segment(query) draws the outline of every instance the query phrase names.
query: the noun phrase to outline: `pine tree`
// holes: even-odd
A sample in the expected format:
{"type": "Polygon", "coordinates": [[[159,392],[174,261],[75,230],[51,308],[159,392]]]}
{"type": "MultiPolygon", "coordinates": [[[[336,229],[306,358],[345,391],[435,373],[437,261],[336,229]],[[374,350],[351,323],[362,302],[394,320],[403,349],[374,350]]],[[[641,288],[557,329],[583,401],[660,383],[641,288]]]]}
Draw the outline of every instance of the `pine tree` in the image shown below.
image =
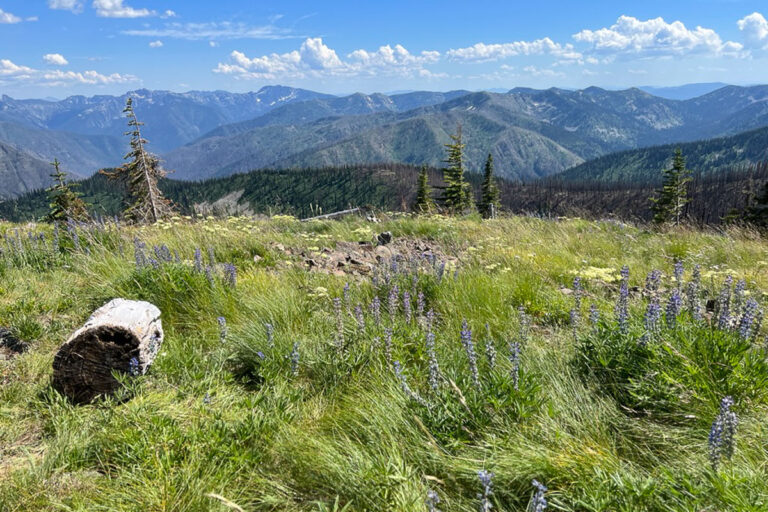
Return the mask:
{"type": "Polygon", "coordinates": [[[431,196],[431,188],[428,182],[428,177],[427,166],[422,166],[418,178],[418,185],[416,199],[414,206],[414,210],[418,213],[430,213],[434,208],[434,201],[431,196]]]}
{"type": "Polygon", "coordinates": [[[766,182],[763,193],[757,199],[754,204],[747,209],[745,217],[746,221],[762,228],[768,228],[768,182],[766,182]]]}
{"type": "Polygon", "coordinates": [[[124,111],[130,130],[125,134],[131,136],[131,150],[124,158],[130,161],[112,172],[101,171],[110,178],[121,181],[126,185],[129,197],[129,204],[123,215],[138,223],[154,223],[173,214],[173,209],[169,200],[164,197],[158,186],[159,179],[165,176],[166,172],[161,168],[158,158],[146,150],[144,146],[147,142],[142,136],[140,127],[145,123],[139,122],[133,108],[132,98],[128,97],[124,111]]]}
{"type": "Polygon", "coordinates": [[[458,212],[473,208],[473,202],[471,186],[466,180],[464,176],[463,157],[463,151],[465,146],[462,141],[462,134],[461,125],[458,125],[456,134],[451,136],[452,143],[445,145],[448,153],[448,157],[445,161],[447,167],[443,169],[443,174],[445,183],[443,200],[447,208],[452,211],[458,212]]]}
{"type": "Polygon", "coordinates": [[[657,193],[658,197],[651,197],[651,209],[654,214],[653,222],[657,224],[663,224],[671,222],[676,226],[680,224],[685,205],[689,202],[687,191],[688,184],[691,180],[690,171],[685,168],[685,159],[680,148],[676,148],[672,168],[663,170],[663,180],[661,189],[657,193]]]}
{"type": "Polygon", "coordinates": [[[489,153],[486,162],[484,172],[484,180],[481,189],[481,197],[478,209],[484,218],[490,218],[494,216],[500,204],[500,195],[499,190],[494,178],[494,167],[492,154],[489,153]]]}
{"type": "Polygon", "coordinates": [[[67,173],[61,170],[59,161],[55,159],[51,164],[54,168],[54,172],[50,175],[53,179],[54,183],[50,188],[46,189],[50,202],[50,211],[46,218],[49,221],[84,220],[88,218],[87,206],[74,189],[76,184],[67,182],[67,173]]]}

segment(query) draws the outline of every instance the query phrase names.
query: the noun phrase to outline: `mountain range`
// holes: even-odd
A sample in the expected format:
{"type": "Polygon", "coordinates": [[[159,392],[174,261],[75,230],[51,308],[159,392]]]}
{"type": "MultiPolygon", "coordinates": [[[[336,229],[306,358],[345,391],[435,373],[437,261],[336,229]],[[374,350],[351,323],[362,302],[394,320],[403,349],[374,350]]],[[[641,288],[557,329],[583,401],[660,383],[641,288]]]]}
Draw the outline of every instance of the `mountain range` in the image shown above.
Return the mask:
{"type": "MultiPolygon", "coordinates": [[[[445,145],[460,123],[466,145],[466,162],[468,170],[479,171],[488,153],[493,153],[498,174],[509,179],[526,181],[551,176],[612,153],[663,144],[672,144],[729,136],[768,125],[768,86],[725,86],[690,99],[669,99],[638,89],[611,91],[594,87],[581,90],[515,88],[505,93],[459,91],[335,96],[281,86],[270,86],[251,93],[205,92],[132,91],[120,96],[70,97],[60,101],[0,99],[0,140],[4,145],[0,175],[0,197],[12,197],[48,182],[49,167],[31,164],[59,158],[66,171],[87,177],[100,168],[119,164],[127,148],[122,110],[127,96],[132,96],[151,150],[161,155],[176,179],[202,179],[262,168],[299,168],[393,162],[440,167],[445,145]]],[[[714,88],[720,84],[697,84],[658,93],[679,98],[714,88]]],[[[574,176],[588,177],[584,167],[574,176]]]]}

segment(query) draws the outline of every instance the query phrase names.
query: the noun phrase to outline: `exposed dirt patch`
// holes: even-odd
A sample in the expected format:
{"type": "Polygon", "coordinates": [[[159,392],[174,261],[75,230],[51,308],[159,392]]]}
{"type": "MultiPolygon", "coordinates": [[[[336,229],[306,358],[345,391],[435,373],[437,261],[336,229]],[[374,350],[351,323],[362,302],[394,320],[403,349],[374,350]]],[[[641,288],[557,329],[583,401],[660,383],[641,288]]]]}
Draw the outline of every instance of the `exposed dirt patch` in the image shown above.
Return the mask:
{"type": "Polygon", "coordinates": [[[14,335],[13,335],[9,329],[0,326],[0,361],[4,360],[8,360],[27,351],[29,347],[29,344],[19,339],[14,335]]]}

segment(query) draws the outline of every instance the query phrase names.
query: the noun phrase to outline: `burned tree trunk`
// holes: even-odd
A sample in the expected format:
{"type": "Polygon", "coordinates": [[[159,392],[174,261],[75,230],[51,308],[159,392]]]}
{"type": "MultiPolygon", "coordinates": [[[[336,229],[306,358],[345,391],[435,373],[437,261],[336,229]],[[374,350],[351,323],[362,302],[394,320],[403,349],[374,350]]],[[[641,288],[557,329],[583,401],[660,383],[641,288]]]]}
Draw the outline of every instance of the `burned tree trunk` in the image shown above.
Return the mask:
{"type": "Polygon", "coordinates": [[[163,339],[159,308],[147,302],[114,299],[95,311],[84,325],[79,329],[62,345],[53,362],[53,387],[76,403],[86,403],[101,395],[111,394],[120,386],[113,372],[134,375],[144,374],[152,363],[157,354],[163,339]]]}

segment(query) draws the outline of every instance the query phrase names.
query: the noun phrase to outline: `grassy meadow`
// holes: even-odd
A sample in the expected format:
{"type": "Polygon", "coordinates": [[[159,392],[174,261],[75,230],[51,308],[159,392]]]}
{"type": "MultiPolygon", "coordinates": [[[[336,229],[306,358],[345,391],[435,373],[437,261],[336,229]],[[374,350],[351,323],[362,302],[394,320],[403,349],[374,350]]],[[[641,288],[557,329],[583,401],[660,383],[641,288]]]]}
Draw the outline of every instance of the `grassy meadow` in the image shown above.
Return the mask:
{"type": "Polygon", "coordinates": [[[744,230],[702,232],[683,228],[660,233],[621,223],[565,219],[385,216],[378,225],[359,218],[302,223],[290,218],[178,218],[151,226],[65,226],[0,224],[0,325],[30,345],[26,352],[0,359],[0,511],[15,511],[513,511],[535,510],[533,479],[546,486],[547,511],[768,511],[768,369],[765,326],[761,331],[753,300],[764,310],[768,300],[768,241],[744,230]],[[59,346],[98,307],[115,297],[150,301],[161,309],[165,340],[146,376],[121,375],[121,395],[78,407],[51,388],[52,362],[59,346]],[[322,265],[340,242],[372,241],[383,230],[394,234],[388,256],[371,273],[322,265]],[[731,396],[738,421],[732,443],[709,439],[725,396],[731,396]],[[484,489],[478,471],[492,472],[490,489],[484,489]],[[684,274],[675,278],[675,262],[682,263],[684,274]],[[630,272],[625,283],[620,271],[625,264],[630,272]]]}

